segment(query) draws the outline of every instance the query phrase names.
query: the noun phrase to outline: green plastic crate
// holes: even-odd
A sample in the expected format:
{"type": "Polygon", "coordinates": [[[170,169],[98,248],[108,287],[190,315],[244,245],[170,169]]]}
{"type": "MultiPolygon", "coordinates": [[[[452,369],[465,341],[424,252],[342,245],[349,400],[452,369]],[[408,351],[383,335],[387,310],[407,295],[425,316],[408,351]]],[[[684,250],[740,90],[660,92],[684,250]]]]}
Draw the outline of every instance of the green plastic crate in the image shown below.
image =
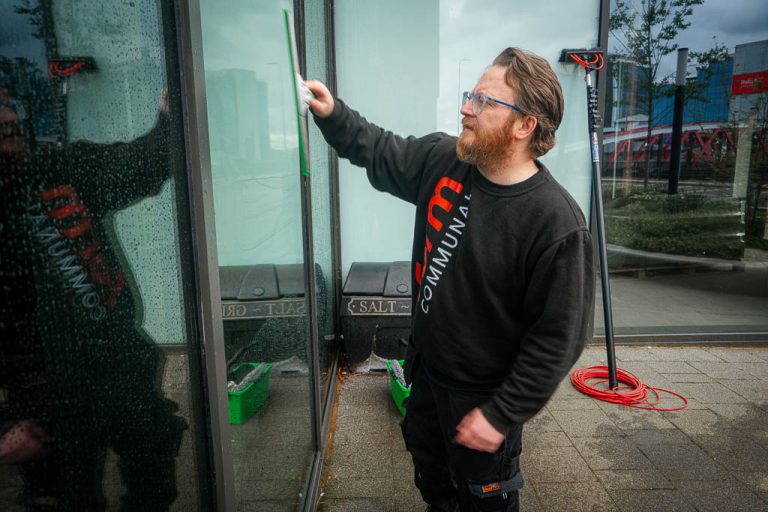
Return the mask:
{"type": "MultiPolygon", "coordinates": [[[[264,372],[258,381],[253,382],[243,390],[238,392],[228,391],[228,399],[230,423],[238,425],[246,422],[266,401],[268,397],[269,377],[272,365],[267,362],[264,372]]],[[[248,365],[255,369],[259,363],[242,363],[233,369],[233,373],[243,366],[248,365]]]]}
{"type": "MultiPolygon", "coordinates": [[[[410,393],[410,387],[403,386],[395,376],[392,369],[391,362],[389,359],[386,363],[390,379],[390,389],[393,400],[400,413],[404,416],[406,413],[406,409],[403,403],[404,399],[408,397],[410,393]]],[[[405,360],[399,360],[401,367],[403,366],[405,360]]]]}

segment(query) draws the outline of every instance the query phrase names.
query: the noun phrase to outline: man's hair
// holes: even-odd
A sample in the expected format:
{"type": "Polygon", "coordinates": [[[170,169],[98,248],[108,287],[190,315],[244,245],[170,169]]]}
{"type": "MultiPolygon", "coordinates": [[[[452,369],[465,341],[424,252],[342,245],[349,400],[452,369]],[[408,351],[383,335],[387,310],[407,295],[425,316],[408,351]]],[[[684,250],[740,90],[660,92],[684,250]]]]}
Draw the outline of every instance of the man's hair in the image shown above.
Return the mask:
{"type": "Polygon", "coordinates": [[[535,158],[547,153],[555,144],[555,133],[562,120],[564,109],[564,101],[561,86],[554,72],[549,64],[544,58],[518,48],[510,47],[502,51],[493,61],[493,65],[506,68],[505,78],[508,85],[515,91],[517,104],[523,113],[537,118],[537,125],[533,134],[529,147],[535,158]]]}

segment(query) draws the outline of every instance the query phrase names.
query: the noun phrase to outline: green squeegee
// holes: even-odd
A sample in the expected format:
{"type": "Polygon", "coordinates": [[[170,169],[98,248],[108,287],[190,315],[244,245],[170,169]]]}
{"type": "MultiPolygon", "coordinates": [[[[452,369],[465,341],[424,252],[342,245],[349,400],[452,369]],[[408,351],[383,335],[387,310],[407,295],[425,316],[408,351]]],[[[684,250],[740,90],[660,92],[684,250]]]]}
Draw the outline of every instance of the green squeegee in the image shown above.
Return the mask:
{"type": "Polygon", "coordinates": [[[299,145],[300,165],[301,171],[304,176],[310,176],[308,136],[308,102],[312,97],[311,93],[306,87],[300,73],[298,62],[298,58],[292,11],[284,10],[285,31],[288,42],[290,62],[292,69],[292,76],[294,103],[296,117],[299,137],[299,145]]]}

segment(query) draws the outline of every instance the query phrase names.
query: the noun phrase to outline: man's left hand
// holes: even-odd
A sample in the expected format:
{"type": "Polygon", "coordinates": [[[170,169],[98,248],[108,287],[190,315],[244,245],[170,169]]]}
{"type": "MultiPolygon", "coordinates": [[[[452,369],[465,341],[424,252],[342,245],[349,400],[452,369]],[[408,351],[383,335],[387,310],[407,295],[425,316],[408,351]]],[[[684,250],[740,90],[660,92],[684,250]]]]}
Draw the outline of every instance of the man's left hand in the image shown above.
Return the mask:
{"type": "Polygon", "coordinates": [[[170,114],[170,106],[168,90],[167,88],[163,88],[161,92],[160,99],[160,109],[162,113],[166,114],[170,114]]]}
{"type": "Polygon", "coordinates": [[[488,452],[492,453],[498,450],[505,437],[502,433],[497,430],[488,422],[479,408],[475,408],[465,415],[457,427],[455,439],[457,443],[474,450],[488,452]]]}

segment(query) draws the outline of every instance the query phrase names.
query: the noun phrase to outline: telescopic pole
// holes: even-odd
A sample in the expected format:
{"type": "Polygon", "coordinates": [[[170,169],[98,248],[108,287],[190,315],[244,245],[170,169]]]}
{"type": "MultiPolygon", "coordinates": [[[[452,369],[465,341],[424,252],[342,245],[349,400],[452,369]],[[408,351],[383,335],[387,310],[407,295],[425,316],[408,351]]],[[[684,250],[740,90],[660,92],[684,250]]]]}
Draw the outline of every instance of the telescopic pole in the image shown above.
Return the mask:
{"type": "Polygon", "coordinates": [[[598,142],[599,116],[598,103],[598,91],[593,87],[591,73],[593,69],[585,67],[585,76],[588,104],[588,123],[592,160],[592,178],[596,212],[595,216],[597,225],[598,248],[600,268],[603,311],[604,315],[608,373],[609,377],[609,389],[614,389],[618,387],[616,367],[612,312],[606,237],[605,233],[599,147],[598,142]]]}

